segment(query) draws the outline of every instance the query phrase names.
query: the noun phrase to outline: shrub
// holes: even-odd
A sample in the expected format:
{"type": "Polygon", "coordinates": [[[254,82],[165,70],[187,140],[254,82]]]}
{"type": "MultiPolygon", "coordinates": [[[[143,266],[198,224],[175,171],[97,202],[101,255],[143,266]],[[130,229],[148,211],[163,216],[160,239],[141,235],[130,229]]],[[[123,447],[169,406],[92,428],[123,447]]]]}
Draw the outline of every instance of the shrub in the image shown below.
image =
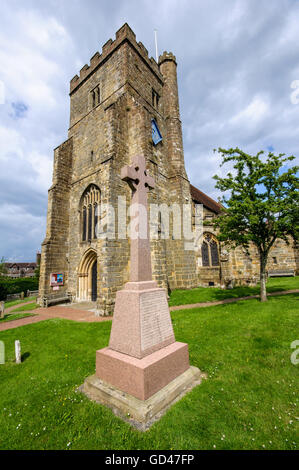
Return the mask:
{"type": "Polygon", "coordinates": [[[22,291],[26,295],[27,290],[38,290],[38,277],[26,278],[20,278],[12,279],[7,277],[5,278],[0,278],[0,300],[5,300],[8,294],[21,293],[22,291]]]}

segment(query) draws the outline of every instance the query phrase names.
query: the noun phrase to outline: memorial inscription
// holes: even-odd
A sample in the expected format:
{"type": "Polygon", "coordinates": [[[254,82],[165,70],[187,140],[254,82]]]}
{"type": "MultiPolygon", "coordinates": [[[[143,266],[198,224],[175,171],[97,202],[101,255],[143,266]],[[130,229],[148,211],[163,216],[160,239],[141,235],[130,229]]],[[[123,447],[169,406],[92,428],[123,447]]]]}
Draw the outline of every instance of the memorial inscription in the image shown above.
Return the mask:
{"type": "Polygon", "coordinates": [[[157,290],[141,295],[140,302],[141,341],[141,350],[143,351],[152,348],[158,344],[165,343],[165,341],[173,342],[175,341],[173,331],[170,315],[165,292],[162,290],[157,290]]]}

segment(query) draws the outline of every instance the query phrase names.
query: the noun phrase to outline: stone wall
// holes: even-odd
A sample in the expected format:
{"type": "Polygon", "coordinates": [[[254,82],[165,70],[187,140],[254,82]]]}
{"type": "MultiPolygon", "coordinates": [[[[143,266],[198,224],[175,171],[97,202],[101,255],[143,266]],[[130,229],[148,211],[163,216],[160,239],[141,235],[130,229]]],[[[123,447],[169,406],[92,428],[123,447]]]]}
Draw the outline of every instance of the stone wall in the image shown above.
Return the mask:
{"type": "Polygon", "coordinates": [[[53,184],[49,190],[47,220],[46,237],[42,244],[42,249],[40,269],[39,295],[38,301],[41,305],[45,305],[45,299],[52,297],[66,295],[68,288],[68,262],[69,240],[69,226],[70,210],[69,203],[71,184],[72,157],[73,141],[69,139],[54,150],[53,184]],[[50,274],[54,272],[63,272],[65,275],[64,286],[61,286],[59,292],[53,292],[50,286],[50,274]]]}

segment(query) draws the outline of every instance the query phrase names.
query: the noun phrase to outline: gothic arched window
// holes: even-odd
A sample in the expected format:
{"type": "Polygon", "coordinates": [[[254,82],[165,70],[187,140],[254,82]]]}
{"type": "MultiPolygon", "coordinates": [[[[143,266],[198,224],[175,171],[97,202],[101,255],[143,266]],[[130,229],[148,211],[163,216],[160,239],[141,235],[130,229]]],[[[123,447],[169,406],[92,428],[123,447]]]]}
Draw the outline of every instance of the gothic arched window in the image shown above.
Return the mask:
{"type": "Polygon", "coordinates": [[[83,207],[82,214],[82,241],[86,241],[86,234],[87,220],[86,211],[86,207],[83,207]]]}
{"type": "Polygon", "coordinates": [[[207,233],[205,234],[204,235],[204,239],[201,247],[202,259],[202,266],[219,266],[219,259],[218,244],[215,238],[212,234],[207,233]]]}
{"type": "Polygon", "coordinates": [[[205,266],[209,266],[209,249],[208,244],[204,241],[202,245],[202,265],[205,266]]]}
{"type": "Polygon", "coordinates": [[[210,244],[211,262],[212,266],[219,266],[218,246],[216,242],[217,241],[212,240],[210,243],[210,244]]]}
{"type": "Polygon", "coordinates": [[[88,240],[89,242],[92,238],[92,214],[93,210],[91,203],[88,207],[88,240]]]}
{"type": "Polygon", "coordinates": [[[94,238],[97,238],[97,231],[98,215],[99,206],[96,202],[94,205],[94,238]]]}
{"type": "Polygon", "coordinates": [[[98,213],[100,202],[100,189],[94,185],[90,185],[84,192],[81,198],[80,210],[81,216],[81,237],[82,241],[90,241],[97,238],[96,233],[96,227],[98,219],[98,213]]]}

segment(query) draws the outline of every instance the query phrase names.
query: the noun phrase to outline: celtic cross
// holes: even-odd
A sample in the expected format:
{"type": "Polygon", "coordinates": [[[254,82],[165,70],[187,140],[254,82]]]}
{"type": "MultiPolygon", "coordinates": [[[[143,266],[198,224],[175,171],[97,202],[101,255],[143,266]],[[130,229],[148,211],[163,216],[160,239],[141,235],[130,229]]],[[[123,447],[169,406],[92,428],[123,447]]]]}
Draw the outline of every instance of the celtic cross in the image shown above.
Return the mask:
{"type": "Polygon", "coordinates": [[[153,178],[147,174],[146,165],[144,156],[135,156],[132,161],[132,165],[127,165],[121,169],[121,179],[128,182],[133,192],[132,197],[132,201],[130,210],[131,214],[137,212],[137,216],[134,220],[134,224],[131,222],[131,226],[138,229],[134,232],[131,231],[131,255],[130,278],[131,282],[152,281],[151,259],[150,250],[149,229],[147,209],[147,192],[155,187],[155,183],[153,178]]]}

